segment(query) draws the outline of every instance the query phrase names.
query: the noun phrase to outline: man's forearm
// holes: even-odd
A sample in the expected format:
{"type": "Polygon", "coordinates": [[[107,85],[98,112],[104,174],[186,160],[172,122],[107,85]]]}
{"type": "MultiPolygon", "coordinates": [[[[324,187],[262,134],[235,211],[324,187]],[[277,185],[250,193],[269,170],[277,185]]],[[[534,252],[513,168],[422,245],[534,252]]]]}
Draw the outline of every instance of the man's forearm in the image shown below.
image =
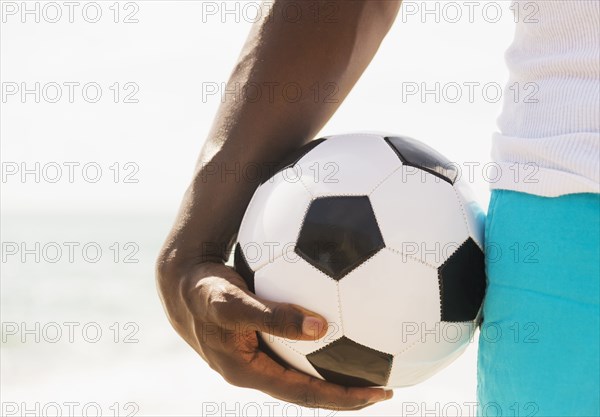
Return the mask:
{"type": "Polygon", "coordinates": [[[223,261],[234,239],[246,207],[261,179],[256,176],[242,175],[248,167],[260,167],[263,174],[280,161],[291,151],[313,138],[333,114],[352,88],[371,60],[392,23],[400,5],[400,1],[391,0],[373,1],[351,0],[294,2],[300,10],[301,20],[292,22],[280,13],[286,2],[282,0],[274,3],[270,15],[254,25],[228,83],[228,91],[243,91],[242,87],[248,86],[247,95],[227,95],[219,109],[207,140],[200,155],[193,180],[184,197],[178,218],[168,239],[161,260],[183,266],[208,260],[223,261]],[[286,85],[295,85],[293,101],[276,88],[286,85]],[[330,10],[326,17],[314,12],[320,8],[330,10]],[[237,175],[226,173],[237,169],[237,175]],[[252,85],[255,93],[250,97],[252,85]]]}

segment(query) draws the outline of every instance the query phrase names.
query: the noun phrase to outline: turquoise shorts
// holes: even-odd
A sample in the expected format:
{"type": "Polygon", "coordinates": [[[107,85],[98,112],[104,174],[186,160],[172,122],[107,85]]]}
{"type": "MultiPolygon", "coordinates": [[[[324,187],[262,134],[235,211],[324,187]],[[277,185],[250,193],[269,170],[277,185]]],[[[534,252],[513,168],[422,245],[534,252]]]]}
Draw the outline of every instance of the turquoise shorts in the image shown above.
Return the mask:
{"type": "Polygon", "coordinates": [[[478,415],[519,417],[600,416],[600,370],[599,366],[600,324],[600,194],[575,194],[552,198],[496,189],[492,194],[486,222],[486,266],[488,283],[479,342],[478,363],[478,415]]]}

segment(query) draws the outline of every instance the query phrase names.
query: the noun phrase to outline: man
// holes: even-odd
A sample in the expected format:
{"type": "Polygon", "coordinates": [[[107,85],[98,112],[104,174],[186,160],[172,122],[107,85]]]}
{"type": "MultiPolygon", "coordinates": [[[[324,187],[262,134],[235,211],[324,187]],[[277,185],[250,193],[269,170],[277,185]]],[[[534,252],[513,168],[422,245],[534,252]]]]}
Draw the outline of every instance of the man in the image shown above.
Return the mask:
{"type": "MultiPolygon", "coordinates": [[[[539,84],[540,106],[526,108],[527,103],[506,102],[500,132],[494,139],[494,157],[501,166],[533,164],[538,169],[533,182],[509,180],[506,175],[497,183],[486,227],[489,240],[504,248],[505,256],[487,265],[489,285],[484,310],[485,321],[498,324],[506,336],[499,341],[480,339],[479,390],[480,412],[493,402],[507,412],[516,405],[521,416],[533,410],[539,415],[598,415],[598,266],[600,259],[598,244],[598,163],[600,123],[598,113],[598,33],[598,3],[594,1],[539,1],[540,22],[527,28],[521,19],[509,59],[513,79],[539,84]],[[511,262],[507,245],[534,242],[539,250],[539,263],[511,262]],[[516,343],[506,335],[515,321],[523,333],[530,321],[539,329],[539,344],[516,343]]],[[[335,102],[319,101],[308,95],[293,103],[280,95],[267,95],[251,100],[230,100],[222,104],[201,153],[193,180],[185,194],[178,217],[157,261],[158,286],[168,317],[178,333],[218,372],[233,385],[258,389],[277,398],[305,406],[352,410],[391,398],[392,392],[377,388],[344,388],[286,368],[261,351],[255,330],[306,341],[325,335],[327,324],[323,318],[299,306],[274,303],[251,294],[238,274],[225,264],[247,204],[260,181],[224,181],[213,170],[236,166],[273,166],[316,135],[342,102],[373,57],[399,11],[401,1],[316,1],[294,2],[299,20],[284,19],[274,13],[287,5],[285,0],[275,1],[269,14],[253,27],[229,81],[229,86],[271,83],[296,83],[306,92],[316,84],[334,83],[339,88],[335,102]],[[330,7],[335,3],[335,23],[315,16],[315,9],[330,7]]]]}

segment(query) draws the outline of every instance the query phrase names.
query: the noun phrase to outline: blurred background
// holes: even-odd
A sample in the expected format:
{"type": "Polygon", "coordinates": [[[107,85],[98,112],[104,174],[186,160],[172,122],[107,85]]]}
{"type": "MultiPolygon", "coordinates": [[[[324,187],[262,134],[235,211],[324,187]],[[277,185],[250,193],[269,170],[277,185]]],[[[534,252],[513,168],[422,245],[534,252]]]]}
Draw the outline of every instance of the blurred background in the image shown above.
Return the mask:
{"type": "MultiPolygon", "coordinates": [[[[269,9],[269,4],[249,1],[146,1],[0,2],[1,158],[1,313],[2,331],[0,387],[1,415],[128,415],[147,416],[236,415],[249,416],[294,415],[327,416],[334,412],[309,410],[278,402],[258,392],[229,386],[179,338],[166,320],[154,285],[154,260],[170,226],[221,97],[222,90],[253,21],[269,9]]],[[[490,139],[496,125],[508,76],[503,60],[517,18],[523,18],[527,11],[514,14],[509,1],[405,1],[395,24],[369,69],[321,134],[334,134],[360,130],[387,131],[412,136],[430,144],[462,167],[484,208],[488,201],[490,139]]],[[[476,341],[463,356],[443,372],[418,386],[396,390],[395,399],[362,411],[336,415],[473,415],[476,384],[476,341]]],[[[284,18],[295,19],[293,6],[284,18]]]]}

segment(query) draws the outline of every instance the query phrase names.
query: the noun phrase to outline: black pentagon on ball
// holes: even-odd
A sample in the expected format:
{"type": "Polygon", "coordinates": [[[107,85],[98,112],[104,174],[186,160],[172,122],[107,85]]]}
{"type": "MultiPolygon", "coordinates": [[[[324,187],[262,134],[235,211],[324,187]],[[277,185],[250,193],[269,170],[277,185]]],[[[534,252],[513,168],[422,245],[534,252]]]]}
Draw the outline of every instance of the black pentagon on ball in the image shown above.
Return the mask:
{"type": "Polygon", "coordinates": [[[247,285],[250,291],[255,292],[255,288],[254,279],[255,273],[248,264],[242,250],[241,246],[238,242],[235,247],[234,260],[234,267],[237,273],[243,278],[247,285]]]}
{"type": "Polygon", "coordinates": [[[372,386],[385,386],[388,381],[393,361],[393,356],[370,348],[343,336],[330,344],[306,356],[308,360],[321,376],[328,381],[345,386],[367,387],[372,386]]]}
{"type": "Polygon", "coordinates": [[[462,322],[475,320],[484,298],[486,285],[486,280],[484,262],[484,253],[470,237],[443,263],[438,270],[441,304],[441,320],[447,322],[462,322]]]}
{"type": "Polygon", "coordinates": [[[311,204],[304,219],[295,248],[295,252],[309,263],[335,280],[340,280],[346,275],[385,246],[370,200],[367,196],[340,196],[336,197],[326,197],[315,199],[311,204]]]}
{"type": "Polygon", "coordinates": [[[262,181],[262,184],[266,183],[278,173],[288,168],[292,167],[304,156],[324,141],[327,139],[325,138],[319,138],[311,141],[287,155],[276,167],[270,174],[269,176],[262,181]]]}
{"type": "Polygon", "coordinates": [[[405,165],[416,167],[432,174],[453,185],[458,176],[458,169],[444,156],[437,151],[425,144],[410,137],[386,137],[385,140],[398,156],[405,165]]]}

